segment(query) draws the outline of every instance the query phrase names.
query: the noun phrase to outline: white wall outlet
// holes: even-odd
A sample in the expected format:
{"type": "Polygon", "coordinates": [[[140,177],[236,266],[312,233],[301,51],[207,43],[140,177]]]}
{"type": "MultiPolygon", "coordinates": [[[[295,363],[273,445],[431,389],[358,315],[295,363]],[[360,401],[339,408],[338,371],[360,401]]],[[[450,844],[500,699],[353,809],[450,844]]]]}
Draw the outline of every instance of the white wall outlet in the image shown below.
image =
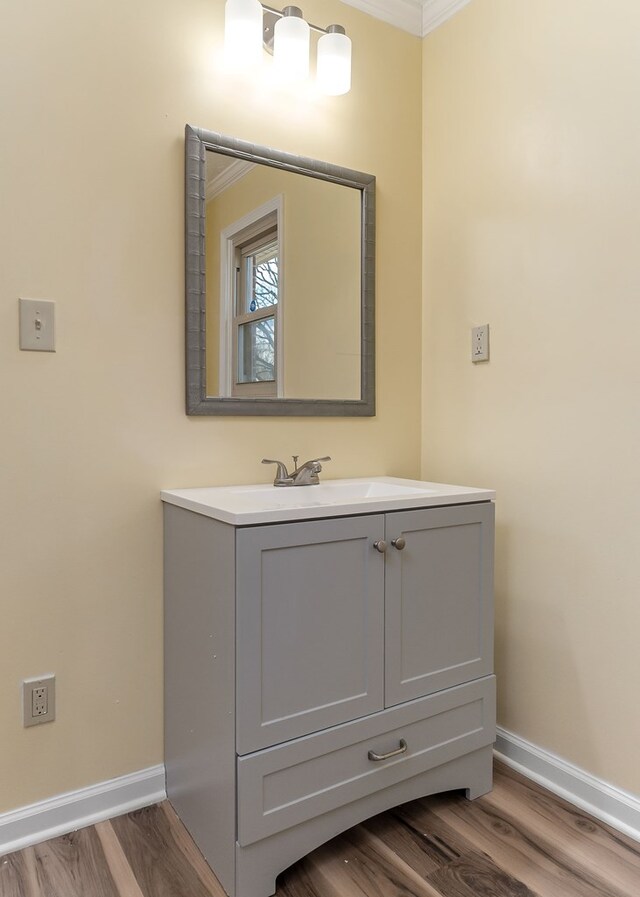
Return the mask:
{"type": "Polygon", "coordinates": [[[53,721],[55,717],[55,675],[50,675],[43,678],[23,680],[22,686],[23,690],[23,725],[27,727],[53,721]]]}
{"type": "Polygon", "coordinates": [[[19,303],[20,335],[20,350],[55,352],[55,302],[51,300],[37,300],[20,298],[19,303]]]}
{"type": "Polygon", "coordinates": [[[472,336],[471,359],[473,363],[484,362],[489,361],[489,323],[472,328],[472,336]]]}

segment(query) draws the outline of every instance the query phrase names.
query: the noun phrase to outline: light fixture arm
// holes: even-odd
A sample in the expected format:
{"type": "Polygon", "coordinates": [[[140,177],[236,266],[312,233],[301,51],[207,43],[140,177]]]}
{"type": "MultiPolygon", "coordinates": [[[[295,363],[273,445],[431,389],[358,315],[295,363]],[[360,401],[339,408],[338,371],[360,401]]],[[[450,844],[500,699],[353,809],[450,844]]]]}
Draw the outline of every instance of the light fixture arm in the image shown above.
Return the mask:
{"type": "MultiPolygon", "coordinates": [[[[308,22],[309,28],[315,32],[324,34],[328,33],[332,33],[332,29],[341,29],[339,33],[345,33],[344,29],[339,25],[331,25],[327,28],[323,28],[312,23],[308,22]]],[[[289,8],[285,6],[284,10],[279,10],[263,3],[262,6],[264,11],[270,13],[278,18],[282,18],[286,14],[285,11],[289,8]]],[[[297,9],[297,6],[292,8],[297,9]]]]}

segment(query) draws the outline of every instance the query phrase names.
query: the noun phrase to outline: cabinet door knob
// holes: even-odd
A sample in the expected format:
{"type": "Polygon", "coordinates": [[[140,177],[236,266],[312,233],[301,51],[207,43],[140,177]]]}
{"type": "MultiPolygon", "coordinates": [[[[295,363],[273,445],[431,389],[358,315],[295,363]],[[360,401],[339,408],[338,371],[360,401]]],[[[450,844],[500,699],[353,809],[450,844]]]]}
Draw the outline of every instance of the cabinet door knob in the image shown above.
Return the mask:
{"type": "Polygon", "coordinates": [[[377,551],[381,553],[385,553],[387,548],[387,543],[383,540],[378,540],[374,542],[374,547],[377,551]]]}
{"type": "Polygon", "coordinates": [[[400,739],[399,744],[399,748],[385,754],[379,754],[371,750],[368,753],[368,759],[372,761],[383,761],[402,754],[406,752],[408,748],[407,742],[404,739],[400,739]]]}
{"type": "Polygon", "coordinates": [[[391,545],[399,551],[402,551],[406,545],[406,541],[404,537],[401,536],[396,539],[392,539],[391,545]]]}

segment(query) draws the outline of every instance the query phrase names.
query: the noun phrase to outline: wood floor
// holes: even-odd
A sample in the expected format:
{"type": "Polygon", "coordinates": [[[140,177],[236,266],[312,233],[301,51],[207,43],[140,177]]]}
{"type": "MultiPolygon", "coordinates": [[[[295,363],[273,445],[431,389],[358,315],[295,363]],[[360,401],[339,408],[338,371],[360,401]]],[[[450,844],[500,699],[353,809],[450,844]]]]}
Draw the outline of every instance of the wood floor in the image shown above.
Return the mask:
{"type": "MultiPolygon", "coordinates": [[[[277,897],[640,897],[640,844],[590,818],[506,768],[497,765],[494,792],[471,803],[457,792],[414,801],[359,825],[309,855],[279,877],[277,897]]],[[[164,802],[0,858],[0,897],[225,897],[222,890],[168,803],[164,802]]]]}

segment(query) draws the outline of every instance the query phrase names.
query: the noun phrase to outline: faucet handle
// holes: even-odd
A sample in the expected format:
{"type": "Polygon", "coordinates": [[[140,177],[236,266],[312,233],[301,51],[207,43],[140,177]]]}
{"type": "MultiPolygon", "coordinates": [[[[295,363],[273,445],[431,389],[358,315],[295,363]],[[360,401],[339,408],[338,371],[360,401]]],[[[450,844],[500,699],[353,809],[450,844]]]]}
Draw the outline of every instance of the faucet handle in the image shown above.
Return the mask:
{"type": "Polygon", "coordinates": [[[285,471],[287,470],[286,465],[283,461],[275,460],[263,458],[262,461],[263,464],[275,464],[279,466],[277,467],[282,467],[285,471]]]}
{"type": "Polygon", "coordinates": [[[322,469],[321,462],[331,461],[331,456],[326,456],[324,457],[312,459],[306,463],[309,465],[313,465],[315,471],[319,473],[322,469]]]}
{"type": "Polygon", "coordinates": [[[277,469],[276,476],[274,480],[274,485],[282,485],[285,481],[289,479],[289,474],[286,466],[282,461],[263,458],[262,461],[263,464],[277,464],[277,469]]]}

